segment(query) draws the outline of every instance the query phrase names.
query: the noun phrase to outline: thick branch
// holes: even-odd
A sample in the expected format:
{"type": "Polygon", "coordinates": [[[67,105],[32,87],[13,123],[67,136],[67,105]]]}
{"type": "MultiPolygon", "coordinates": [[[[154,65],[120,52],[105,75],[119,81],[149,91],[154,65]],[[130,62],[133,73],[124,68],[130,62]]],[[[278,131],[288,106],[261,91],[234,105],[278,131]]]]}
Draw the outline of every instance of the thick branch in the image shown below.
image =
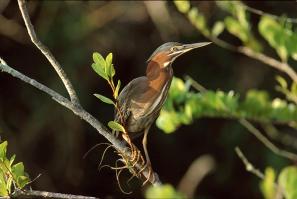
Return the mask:
{"type": "Polygon", "coordinates": [[[0,197],[0,199],[39,199],[43,198],[50,199],[99,199],[95,197],[93,197],[84,196],[78,195],[66,194],[50,192],[42,191],[29,190],[27,191],[18,190],[9,196],[5,197],[0,197]]]}
{"type": "Polygon", "coordinates": [[[30,20],[30,19],[26,6],[25,0],[18,0],[19,8],[21,12],[23,18],[29,35],[32,41],[36,46],[44,55],[46,57],[57,73],[62,81],[65,87],[66,88],[72,102],[78,105],[79,105],[79,100],[73,87],[71,83],[66,74],[59,63],[55,58],[50,51],[38,38],[36,34],[33,26],[30,20]]]}
{"type": "MultiPolygon", "coordinates": [[[[97,130],[99,134],[103,135],[113,146],[116,150],[124,154],[128,157],[132,157],[131,151],[126,147],[124,143],[111,134],[104,125],[103,125],[93,116],[80,106],[70,101],[55,91],[33,79],[32,79],[16,70],[7,65],[5,61],[0,58],[0,70],[9,74],[17,78],[46,93],[52,97],[55,101],[64,106],[80,117],[82,119],[88,123],[97,130]]],[[[154,172],[154,178],[149,176],[149,169],[147,168],[142,171],[142,175],[146,178],[149,178],[151,183],[154,185],[157,185],[161,184],[157,174],[154,172]]],[[[134,166],[139,170],[143,167],[139,164],[134,166]]]]}
{"type": "MultiPolygon", "coordinates": [[[[25,0],[18,0],[19,8],[22,14],[29,35],[32,41],[36,46],[45,56],[54,68],[62,81],[69,94],[71,101],[70,101],[58,93],[49,88],[33,79],[30,78],[10,67],[0,58],[0,70],[8,73],[15,77],[20,79],[25,82],[35,87],[51,96],[53,99],[70,110],[81,118],[87,122],[109,141],[118,152],[125,155],[127,157],[131,157],[132,155],[131,151],[119,140],[109,132],[105,126],[101,124],[98,120],[80,106],[79,100],[73,87],[70,81],[61,66],[55,58],[50,51],[38,38],[35,32],[28,13],[26,6],[25,0]]],[[[161,183],[156,172],[152,178],[150,174],[149,168],[141,169],[144,167],[138,163],[134,167],[141,171],[142,175],[147,179],[154,185],[157,185],[161,183]]]]}

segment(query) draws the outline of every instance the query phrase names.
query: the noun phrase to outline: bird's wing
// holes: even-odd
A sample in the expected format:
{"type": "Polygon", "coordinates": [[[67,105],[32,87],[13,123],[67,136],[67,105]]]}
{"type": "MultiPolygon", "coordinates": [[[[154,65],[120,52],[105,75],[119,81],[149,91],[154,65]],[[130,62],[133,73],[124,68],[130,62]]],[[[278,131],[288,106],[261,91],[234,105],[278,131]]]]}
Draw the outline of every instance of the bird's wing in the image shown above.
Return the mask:
{"type": "Polygon", "coordinates": [[[136,78],[131,81],[123,88],[118,97],[118,102],[117,100],[120,109],[121,115],[116,109],[115,112],[115,121],[119,122],[124,121],[122,122],[126,122],[129,117],[130,113],[129,107],[130,109],[131,105],[131,100],[133,95],[135,95],[135,92],[142,92],[140,91],[144,88],[141,88],[147,86],[143,83],[146,82],[147,82],[147,77],[143,76],[144,77],[140,77],[136,78]]]}

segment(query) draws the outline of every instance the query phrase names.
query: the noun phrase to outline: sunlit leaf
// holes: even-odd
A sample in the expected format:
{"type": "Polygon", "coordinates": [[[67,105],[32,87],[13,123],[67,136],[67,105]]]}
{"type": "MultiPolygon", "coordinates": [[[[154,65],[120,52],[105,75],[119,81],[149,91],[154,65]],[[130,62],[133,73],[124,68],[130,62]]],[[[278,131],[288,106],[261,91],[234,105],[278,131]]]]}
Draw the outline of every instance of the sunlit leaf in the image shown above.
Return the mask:
{"type": "Polygon", "coordinates": [[[116,100],[117,99],[119,92],[121,84],[121,82],[119,79],[115,90],[114,96],[116,100]]]}
{"type": "Polygon", "coordinates": [[[7,147],[8,143],[9,142],[5,141],[1,143],[0,146],[0,161],[4,162],[3,161],[5,160],[6,156],[7,147]]]}
{"type": "Polygon", "coordinates": [[[93,69],[98,75],[107,80],[109,80],[108,76],[107,75],[104,70],[104,68],[100,67],[99,64],[94,63],[91,65],[93,69]]]}
{"type": "Polygon", "coordinates": [[[276,76],[276,79],[278,83],[279,83],[282,88],[286,89],[288,85],[287,84],[286,80],[282,77],[280,76],[276,76]]]}
{"type": "Polygon", "coordinates": [[[114,105],[113,99],[112,101],[110,98],[109,98],[99,94],[94,94],[94,96],[95,96],[103,102],[109,104],[113,104],[114,105]]]}
{"type": "Polygon", "coordinates": [[[120,124],[114,121],[110,121],[109,120],[108,125],[111,129],[116,131],[125,132],[125,128],[120,124]]]}
{"type": "Polygon", "coordinates": [[[163,184],[165,185],[157,186],[150,186],[146,191],[145,195],[146,199],[154,199],[158,198],[167,199],[182,199],[186,198],[183,194],[178,192],[174,189],[172,185],[168,184],[163,184]]]}
{"type": "Polygon", "coordinates": [[[200,14],[197,8],[191,8],[189,12],[187,13],[188,17],[193,25],[198,29],[204,34],[208,35],[209,33],[209,29],[208,31],[206,20],[204,16],[205,15],[200,14]]]}
{"type": "Polygon", "coordinates": [[[225,26],[223,22],[219,21],[217,21],[214,25],[212,31],[212,35],[216,37],[219,35],[223,32],[225,26]]]}
{"type": "Polygon", "coordinates": [[[104,68],[105,66],[105,61],[101,54],[97,52],[94,52],[93,55],[93,59],[94,63],[98,64],[100,67],[104,68]]]}
{"type": "Polygon", "coordinates": [[[229,16],[230,17],[226,17],[224,21],[225,23],[226,29],[232,34],[237,37],[243,42],[245,43],[248,42],[249,38],[249,35],[247,31],[239,22],[239,21],[234,18],[229,16]]]}
{"type": "Polygon", "coordinates": [[[283,188],[285,197],[287,199],[296,199],[297,197],[297,188],[296,190],[297,184],[297,167],[295,166],[290,166],[285,168],[281,171],[281,172],[279,176],[279,185],[283,188]]]}
{"type": "Polygon", "coordinates": [[[265,169],[265,174],[264,178],[261,183],[260,186],[260,187],[265,199],[274,199],[276,195],[275,185],[276,175],[274,169],[270,167],[269,167],[265,169]]]}
{"type": "Polygon", "coordinates": [[[260,33],[268,42],[277,52],[280,57],[283,61],[286,61],[288,56],[288,50],[286,46],[286,44],[289,38],[288,37],[287,32],[281,24],[273,18],[269,16],[265,15],[263,15],[260,20],[258,27],[260,33]]]}
{"type": "Polygon", "coordinates": [[[114,69],[112,64],[113,54],[111,53],[110,52],[107,56],[105,62],[106,60],[106,66],[105,71],[107,75],[107,76],[112,77],[114,76],[114,69]]]}
{"type": "Polygon", "coordinates": [[[174,0],[174,2],[179,11],[179,12],[183,13],[187,13],[189,11],[190,7],[190,2],[187,0],[181,0],[183,1],[179,0],[174,0]]]}

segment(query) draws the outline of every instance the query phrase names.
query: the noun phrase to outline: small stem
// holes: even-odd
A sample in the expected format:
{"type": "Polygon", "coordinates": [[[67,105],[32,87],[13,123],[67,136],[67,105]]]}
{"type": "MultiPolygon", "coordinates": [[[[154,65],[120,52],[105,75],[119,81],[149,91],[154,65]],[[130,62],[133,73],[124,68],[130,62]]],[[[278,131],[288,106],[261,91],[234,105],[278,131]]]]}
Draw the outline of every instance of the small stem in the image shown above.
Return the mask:
{"type": "Polygon", "coordinates": [[[38,38],[35,32],[34,27],[31,22],[30,19],[26,5],[25,0],[18,0],[19,8],[21,12],[24,21],[29,35],[33,43],[44,55],[46,57],[57,73],[62,81],[69,95],[72,102],[79,106],[79,100],[77,96],[76,92],[73,87],[72,84],[64,71],[59,63],[52,54],[48,47],[43,44],[38,38]]]}
{"type": "Polygon", "coordinates": [[[259,177],[259,178],[264,179],[264,177],[265,175],[259,170],[254,167],[252,163],[249,162],[247,158],[246,158],[238,146],[237,148],[236,146],[235,151],[236,153],[240,159],[241,159],[245,166],[247,171],[252,173],[259,177]]]}
{"type": "Polygon", "coordinates": [[[249,122],[245,119],[240,119],[239,122],[250,132],[254,135],[255,135],[257,139],[261,141],[265,146],[273,152],[278,155],[289,159],[293,161],[296,161],[297,159],[297,155],[291,152],[290,152],[280,149],[270,141],[256,128],[249,122]]]}

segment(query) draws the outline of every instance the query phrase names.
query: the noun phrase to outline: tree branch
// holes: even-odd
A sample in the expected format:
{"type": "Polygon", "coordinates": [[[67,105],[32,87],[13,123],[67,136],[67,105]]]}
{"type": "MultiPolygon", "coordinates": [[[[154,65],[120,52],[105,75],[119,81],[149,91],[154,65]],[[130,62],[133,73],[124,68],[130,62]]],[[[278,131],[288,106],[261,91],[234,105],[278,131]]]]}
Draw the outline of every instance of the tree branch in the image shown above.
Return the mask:
{"type": "MultiPolygon", "coordinates": [[[[55,91],[33,79],[23,74],[7,65],[5,61],[0,58],[0,70],[9,74],[25,82],[47,94],[54,100],[71,111],[89,124],[98,131],[98,133],[104,136],[112,145],[119,153],[123,154],[127,157],[133,157],[131,150],[126,146],[124,142],[117,138],[103,125],[93,116],[82,107],[79,102],[78,98],[74,89],[73,88],[71,83],[66,74],[60,65],[46,46],[40,42],[35,33],[34,28],[31,22],[27,11],[26,4],[24,0],[18,0],[19,7],[26,25],[29,35],[32,41],[36,46],[46,57],[58,74],[69,94],[70,100],[55,91]]],[[[148,167],[144,168],[138,161],[135,165],[133,163],[133,168],[128,168],[134,170],[136,169],[135,174],[137,171],[141,171],[142,176],[155,186],[160,185],[161,183],[157,174],[155,173],[151,174],[148,167]]]]}
{"type": "Polygon", "coordinates": [[[11,194],[11,196],[0,197],[0,199],[39,199],[43,198],[52,199],[98,199],[100,198],[84,196],[78,195],[66,194],[50,192],[42,191],[28,190],[24,191],[20,190],[18,190],[11,194]]]}
{"type": "MultiPolygon", "coordinates": [[[[51,96],[53,100],[72,111],[75,114],[88,123],[94,128],[110,142],[116,150],[123,154],[124,154],[128,157],[132,157],[131,151],[126,147],[124,142],[122,142],[110,133],[107,128],[103,125],[93,116],[80,106],[70,101],[55,91],[33,79],[8,66],[4,60],[0,58],[0,70],[9,74],[16,78],[17,78],[46,93],[51,96]]],[[[147,168],[142,171],[142,175],[146,178],[150,180],[153,185],[157,185],[161,184],[157,174],[155,173],[153,174],[154,176],[150,178],[149,168],[147,168]]],[[[139,170],[142,170],[143,166],[138,163],[134,166],[139,170]]]]}
{"type": "Polygon", "coordinates": [[[262,53],[256,52],[249,48],[244,46],[238,47],[232,45],[220,39],[219,38],[204,34],[205,38],[206,37],[219,46],[226,49],[233,51],[238,52],[256,60],[257,60],[282,72],[286,73],[293,81],[297,83],[297,75],[295,71],[293,70],[291,66],[286,63],[279,61],[262,53]]]}
{"type": "Polygon", "coordinates": [[[238,146],[237,148],[236,146],[235,151],[238,156],[242,161],[245,166],[247,171],[251,173],[252,173],[258,177],[262,179],[264,179],[264,175],[265,176],[260,170],[255,168],[252,163],[249,162],[247,158],[246,158],[238,146]]]}
{"type": "Polygon", "coordinates": [[[296,161],[297,159],[297,155],[291,152],[290,152],[280,149],[270,141],[256,128],[249,122],[245,119],[240,119],[239,121],[241,125],[242,125],[250,132],[254,135],[255,135],[257,139],[261,141],[265,146],[273,152],[278,155],[289,159],[293,161],[296,161]]]}
{"type": "Polygon", "coordinates": [[[72,102],[78,105],[79,105],[79,100],[73,87],[72,84],[64,71],[59,63],[52,54],[50,50],[39,40],[36,34],[33,26],[30,20],[26,5],[25,0],[18,0],[19,8],[21,12],[24,21],[29,35],[31,39],[31,40],[36,46],[44,55],[46,57],[57,73],[62,81],[69,95],[72,102]]]}

